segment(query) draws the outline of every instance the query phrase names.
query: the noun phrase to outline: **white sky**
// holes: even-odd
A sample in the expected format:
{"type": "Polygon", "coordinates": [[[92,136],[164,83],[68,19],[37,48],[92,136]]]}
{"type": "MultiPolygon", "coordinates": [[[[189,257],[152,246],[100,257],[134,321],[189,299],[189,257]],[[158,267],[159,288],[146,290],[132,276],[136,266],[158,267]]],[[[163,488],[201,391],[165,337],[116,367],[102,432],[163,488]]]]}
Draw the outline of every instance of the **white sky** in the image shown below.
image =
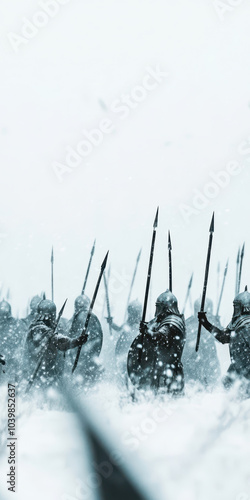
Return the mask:
{"type": "MultiPolygon", "coordinates": [[[[68,296],[67,316],[71,315],[73,299],[80,292],[93,240],[97,237],[97,249],[87,291],[92,294],[100,264],[106,252],[110,249],[110,262],[115,273],[132,275],[136,254],[142,246],[143,252],[133,297],[143,299],[153,221],[156,207],[161,206],[153,272],[152,301],[167,287],[167,230],[171,228],[174,266],[174,290],[182,306],[191,271],[195,272],[193,298],[201,293],[211,211],[216,211],[216,228],[208,295],[216,297],[216,271],[218,260],[224,265],[229,256],[231,265],[222,310],[223,321],[229,322],[235,282],[235,258],[239,244],[246,240],[246,257],[242,284],[249,283],[250,236],[248,227],[249,197],[249,171],[247,166],[241,174],[232,178],[229,185],[197,215],[192,215],[189,226],[181,216],[180,205],[184,203],[191,205],[195,190],[204,190],[210,179],[209,172],[224,170],[229,161],[236,160],[242,164],[248,157],[239,154],[238,148],[249,136],[250,99],[249,28],[250,4],[245,2],[225,13],[224,22],[220,19],[211,0],[170,1],[128,0],[124,2],[116,0],[71,0],[31,39],[15,53],[8,39],[8,32],[21,33],[24,17],[30,20],[42,8],[33,0],[1,0],[1,31],[0,156],[1,171],[0,218],[0,278],[5,292],[9,286],[14,311],[24,312],[28,298],[44,289],[50,294],[50,251],[53,243],[55,252],[55,291],[58,308],[68,296]],[[65,162],[66,146],[75,147],[83,137],[82,129],[91,130],[106,116],[114,122],[114,130],[88,158],[89,167],[81,165],[59,183],[52,168],[53,161],[65,162]],[[169,76],[122,121],[109,109],[112,103],[141,83],[149,67],[154,68],[159,65],[169,76]]],[[[127,280],[117,293],[111,293],[112,310],[117,321],[122,319],[128,291],[127,280]]]]}

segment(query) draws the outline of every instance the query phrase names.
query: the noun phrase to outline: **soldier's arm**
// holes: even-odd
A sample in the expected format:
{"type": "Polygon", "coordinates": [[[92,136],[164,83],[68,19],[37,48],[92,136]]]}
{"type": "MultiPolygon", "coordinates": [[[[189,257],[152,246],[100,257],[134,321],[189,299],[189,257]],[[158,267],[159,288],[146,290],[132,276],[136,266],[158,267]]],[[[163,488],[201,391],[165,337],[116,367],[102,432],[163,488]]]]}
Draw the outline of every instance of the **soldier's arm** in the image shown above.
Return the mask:
{"type": "Polygon", "coordinates": [[[62,351],[67,351],[67,350],[75,348],[86,343],[88,336],[85,334],[80,336],[76,339],[72,339],[66,336],[60,335],[56,336],[55,343],[58,349],[62,351]]]}
{"type": "Polygon", "coordinates": [[[108,324],[110,324],[112,329],[116,331],[120,331],[122,330],[122,326],[120,326],[120,327],[113,322],[113,318],[112,317],[110,318],[106,318],[108,324]]]}
{"type": "Polygon", "coordinates": [[[207,317],[205,312],[201,312],[199,313],[198,314],[198,318],[204,328],[208,331],[214,336],[216,340],[223,344],[231,342],[230,341],[230,330],[226,329],[223,329],[219,328],[208,321],[207,317]]]}

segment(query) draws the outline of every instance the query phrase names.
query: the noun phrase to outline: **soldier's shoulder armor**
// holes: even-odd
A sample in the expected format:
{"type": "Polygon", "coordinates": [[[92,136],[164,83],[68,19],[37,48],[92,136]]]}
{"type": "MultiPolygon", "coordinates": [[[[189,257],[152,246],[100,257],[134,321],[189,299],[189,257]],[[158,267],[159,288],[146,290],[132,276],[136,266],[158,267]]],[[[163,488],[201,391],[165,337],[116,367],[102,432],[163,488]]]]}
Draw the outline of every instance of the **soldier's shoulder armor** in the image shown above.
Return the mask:
{"type": "Polygon", "coordinates": [[[233,331],[237,331],[243,328],[248,329],[250,329],[250,315],[243,315],[233,322],[230,323],[228,327],[229,330],[233,331]]]}
{"type": "Polygon", "coordinates": [[[170,314],[161,322],[160,327],[165,326],[174,327],[184,333],[185,331],[185,322],[184,317],[183,315],[179,316],[174,314],[170,314]]]}

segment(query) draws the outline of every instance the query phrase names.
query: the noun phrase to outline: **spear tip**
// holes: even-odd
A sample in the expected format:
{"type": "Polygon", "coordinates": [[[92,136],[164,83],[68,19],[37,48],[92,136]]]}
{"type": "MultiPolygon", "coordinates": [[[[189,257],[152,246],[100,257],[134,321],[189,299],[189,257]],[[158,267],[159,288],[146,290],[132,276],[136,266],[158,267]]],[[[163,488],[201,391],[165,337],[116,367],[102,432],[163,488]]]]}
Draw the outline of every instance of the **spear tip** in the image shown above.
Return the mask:
{"type": "Polygon", "coordinates": [[[224,274],[226,276],[228,270],[229,260],[229,258],[226,263],[224,274]]]}
{"type": "Polygon", "coordinates": [[[245,241],[242,247],[241,254],[241,258],[245,257],[244,256],[245,248],[245,241]]]}
{"type": "Polygon", "coordinates": [[[194,273],[192,273],[189,284],[190,289],[191,288],[193,280],[194,273]]]}
{"type": "Polygon", "coordinates": [[[156,215],[155,218],[153,228],[156,229],[158,225],[158,219],[159,207],[157,207],[156,215]]]}
{"type": "Polygon", "coordinates": [[[51,256],[51,263],[54,263],[54,252],[53,247],[52,245],[51,256]]]}
{"type": "Polygon", "coordinates": [[[214,231],[214,221],[215,213],[213,212],[212,218],[209,231],[211,233],[215,232],[214,231]]]}
{"type": "Polygon", "coordinates": [[[168,231],[168,249],[171,250],[172,250],[172,245],[171,240],[170,231],[168,231]]]}
{"type": "Polygon", "coordinates": [[[237,264],[239,264],[240,256],[240,247],[239,247],[237,255],[237,264]]]}
{"type": "Polygon", "coordinates": [[[93,256],[95,251],[96,239],[95,239],[92,247],[91,254],[93,256]]]}
{"type": "Polygon", "coordinates": [[[108,257],[109,253],[109,251],[108,251],[105,257],[101,266],[102,271],[104,271],[106,267],[108,257]]]}
{"type": "Polygon", "coordinates": [[[137,258],[137,262],[139,262],[141,256],[142,248],[141,248],[138,254],[137,258]]]}

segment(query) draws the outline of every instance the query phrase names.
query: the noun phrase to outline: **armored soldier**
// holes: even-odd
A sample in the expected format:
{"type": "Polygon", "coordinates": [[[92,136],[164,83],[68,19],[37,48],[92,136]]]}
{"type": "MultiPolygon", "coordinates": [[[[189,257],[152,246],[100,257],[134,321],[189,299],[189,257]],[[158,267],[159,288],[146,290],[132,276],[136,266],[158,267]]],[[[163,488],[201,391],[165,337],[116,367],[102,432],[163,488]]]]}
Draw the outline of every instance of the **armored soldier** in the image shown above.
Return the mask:
{"type": "Polygon", "coordinates": [[[23,322],[27,328],[28,329],[31,323],[35,321],[37,317],[37,310],[38,306],[42,299],[40,296],[36,295],[31,299],[30,306],[30,312],[26,318],[22,319],[23,322]]]}
{"type": "Polygon", "coordinates": [[[24,342],[24,336],[25,338],[24,330],[20,321],[16,320],[12,315],[11,305],[6,301],[4,300],[0,302],[0,350],[6,361],[6,373],[11,377],[16,379],[18,375],[21,355],[21,349],[24,342]]]}
{"type": "Polygon", "coordinates": [[[140,323],[140,334],[134,341],[129,351],[128,358],[128,374],[133,384],[139,388],[151,388],[154,390],[161,388],[168,393],[177,394],[181,393],[184,387],[184,377],[181,359],[186,335],[185,328],[185,323],[183,315],[179,313],[177,298],[168,290],[159,296],[156,302],[156,310],[154,319],[147,323],[140,323]]]}
{"type": "Polygon", "coordinates": [[[56,332],[56,306],[51,300],[42,300],[39,305],[37,310],[38,316],[36,320],[30,326],[26,340],[24,352],[24,374],[27,379],[31,378],[40,360],[43,360],[37,374],[37,379],[36,384],[45,388],[53,384],[57,384],[60,380],[60,368],[58,369],[57,359],[58,351],[66,351],[74,348],[87,341],[87,336],[73,339],[56,332]]]}
{"type": "Polygon", "coordinates": [[[127,313],[127,319],[126,323],[122,326],[120,335],[115,348],[116,363],[118,375],[120,380],[127,383],[127,358],[129,349],[132,343],[138,334],[142,312],[142,307],[138,300],[136,300],[131,302],[128,306],[127,313]]]}
{"type": "MultiPolygon", "coordinates": [[[[0,354],[0,364],[2,367],[5,366],[5,357],[4,356],[0,354]]],[[[5,373],[5,372],[4,368],[3,368],[0,373],[2,372],[5,373]]]]}
{"type": "MultiPolygon", "coordinates": [[[[204,386],[209,386],[213,385],[217,382],[220,375],[220,365],[216,349],[216,343],[214,337],[205,334],[204,329],[201,333],[200,345],[198,353],[196,353],[195,349],[197,337],[198,325],[198,313],[200,310],[200,300],[196,300],[194,306],[194,316],[192,316],[186,320],[186,329],[187,335],[182,358],[185,376],[185,382],[198,382],[204,386]]],[[[221,328],[219,318],[213,315],[213,304],[211,300],[207,298],[205,306],[209,321],[214,324],[219,328],[221,328]]]]}
{"type": "MultiPolygon", "coordinates": [[[[87,331],[88,337],[88,342],[82,349],[78,365],[78,373],[84,375],[85,379],[89,379],[94,380],[99,372],[99,367],[98,358],[102,349],[103,335],[101,325],[96,315],[92,313],[87,331]]],[[[75,299],[75,311],[73,316],[68,325],[68,335],[73,339],[78,337],[82,333],[90,305],[90,299],[85,295],[81,295],[75,299]]],[[[72,360],[75,353],[71,352],[72,360]]]]}
{"type": "Polygon", "coordinates": [[[233,303],[234,309],[232,320],[226,329],[219,328],[211,323],[204,312],[198,314],[199,319],[206,330],[208,330],[221,344],[229,344],[231,363],[224,381],[225,388],[231,387],[236,380],[239,380],[241,384],[246,390],[250,397],[250,293],[248,292],[246,287],[245,291],[236,296],[233,303]]]}

